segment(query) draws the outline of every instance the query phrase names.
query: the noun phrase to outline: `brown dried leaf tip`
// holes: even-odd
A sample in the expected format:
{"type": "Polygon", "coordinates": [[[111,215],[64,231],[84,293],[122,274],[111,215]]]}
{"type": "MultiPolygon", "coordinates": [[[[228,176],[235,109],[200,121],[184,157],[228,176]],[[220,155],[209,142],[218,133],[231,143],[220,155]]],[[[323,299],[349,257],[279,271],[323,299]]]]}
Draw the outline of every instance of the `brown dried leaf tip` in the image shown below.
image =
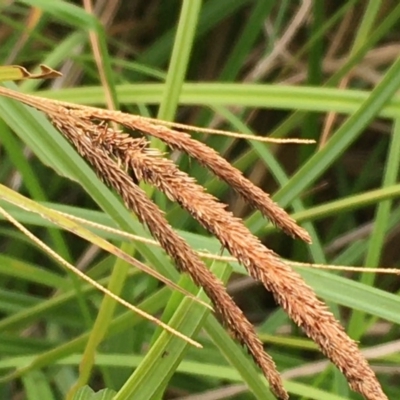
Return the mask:
{"type": "Polygon", "coordinates": [[[140,133],[159,138],[171,148],[181,150],[197,160],[244,197],[251,205],[259,210],[277,226],[292,236],[309,242],[310,238],[307,232],[300,227],[265,193],[249,181],[217,153],[202,143],[192,139],[189,135],[149,119],[134,115],[36,98],[0,88],[0,94],[17,99],[46,113],[52,122],[77,150],[93,167],[99,176],[122,197],[127,207],[134,212],[175,262],[180,271],[188,273],[197,285],[202,286],[224,321],[239,342],[246,347],[268,380],[272,391],[278,399],[289,399],[273,360],[265,351],[252,326],[227,293],[221,282],[212,274],[194,251],[170,226],[159,209],[132,180],[130,171],[138,178],[153,185],[186,210],[204,227],[218,238],[221,243],[246,269],[253,278],[263,283],[296,324],[319,345],[320,349],[345,375],[351,388],[369,400],[382,400],[387,399],[374,373],[360,352],[355,342],[348,337],[340,324],[301,277],[258,240],[244,225],[241,220],[235,217],[219,202],[172,162],[148,147],[146,139],[135,139],[110,127],[108,123],[113,122],[140,133]]]}

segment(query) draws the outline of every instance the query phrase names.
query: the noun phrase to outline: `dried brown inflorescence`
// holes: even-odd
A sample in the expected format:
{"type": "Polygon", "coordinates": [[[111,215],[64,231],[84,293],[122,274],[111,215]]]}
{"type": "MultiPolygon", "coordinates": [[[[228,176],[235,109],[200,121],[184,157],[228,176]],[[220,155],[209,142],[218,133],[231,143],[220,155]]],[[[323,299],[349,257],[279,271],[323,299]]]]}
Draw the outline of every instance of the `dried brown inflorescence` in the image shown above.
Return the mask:
{"type": "Polygon", "coordinates": [[[107,122],[114,122],[139,132],[159,138],[172,148],[186,152],[211,170],[219,177],[227,182],[251,204],[287,233],[293,236],[309,242],[309,235],[261,190],[255,186],[213,150],[201,143],[194,140],[187,134],[138,116],[40,99],[15,93],[1,88],[1,93],[20,100],[46,113],[58,129],[72,142],[79,152],[94,168],[100,177],[118,192],[129,209],[136,213],[176,264],[180,270],[189,274],[197,285],[202,286],[227,325],[241,343],[245,345],[267,378],[274,393],[279,399],[289,399],[272,359],[265,352],[253,328],[227,293],[221,282],[212,274],[189,246],[170,226],[159,209],[134,182],[128,173],[133,172],[136,177],[153,185],[179,204],[219,239],[222,244],[247,270],[252,277],[263,283],[289,315],[321,349],[344,374],[353,390],[360,392],[367,400],[383,400],[387,398],[369,365],[360,352],[355,342],[348,337],[339,323],[298,274],[280,260],[278,256],[266,247],[236,218],[219,202],[172,162],[154,150],[149,149],[146,139],[134,139],[109,127],[107,122]]]}

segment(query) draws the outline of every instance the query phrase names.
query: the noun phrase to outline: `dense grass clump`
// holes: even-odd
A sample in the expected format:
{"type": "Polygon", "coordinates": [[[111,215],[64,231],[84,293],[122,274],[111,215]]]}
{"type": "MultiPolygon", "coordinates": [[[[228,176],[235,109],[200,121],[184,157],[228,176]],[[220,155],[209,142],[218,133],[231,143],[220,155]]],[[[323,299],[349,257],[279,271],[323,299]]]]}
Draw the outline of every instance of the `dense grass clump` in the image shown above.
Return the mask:
{"type": "Polygon", "coordinates": [[[205,398],[272,399],[267,382],[242,346],[246,347],[269,380],[277,397],[317,399],[357,399],[349,385],[368,399],[386,399],[374,377],[373,369],[388,399],[400,396],[396,374],[400,307],[397,276],[356,270],[323,271],[309,266],[361,266],[371,269],[398,266],[398,214],[396,206],[400,152],[397,93],[400,83],[396,21],[400,15],[400,7],[394,3],[350,1],[335,2],[203,1],[74,2],[12,1],[1,6],[0,65],[22,65],[32,72],[42,63],[63,73],[58,79],[25,79],[16,83],[5,82],[0,94],[8,97],[13,90],[33,96],[10,95],[35,108],[0,96],[0,185],[0,204],[8,221],[0,222],[1,247],[0,398],[91,398],[94,392],[106,388],[105,397],[117,399],[205,398]],[[203,345],[202,350],[132,313],[60,267],[60,262],[10,223],[14,217],[68,263],[74,265],[114,293],[203,345]],[[183,125],[174,127],[150,118],[274,138],[314,139],[317,144],[274,144],[205,132],[185,134],[183,125]],[[91,221],[91,229],[121,249],[83,234],[82,219],[67,220],[49,208],[91,221]],[[158,280],[131,266],[134,256],[138,266],[147,265],[184,290],[167,289],[158,280]],[[332,366],[295,324],[303,328],[343,373],[332,366]],[[197,294],[202,302],[211,299],[218,315],[181,292],[197,294]],[[344,332],[313,293],[323,299],[344,328],[344,332]],[[223,281],[243,312],[234,304],[214,275],[223,281]],[[285,237],[273,225],[296,237],[312,244],[285,237]],[[185,275],[179,275],[174,266],[191,275],[197,286],[185,275]],[[136,236],[119,236],[116,227],[136,236]],[[236,258],[221,253],[221,244],[236,258]],[[359,342],[362,355],[347,335],[359,342]],[[37,202],[35,207],[16,192],[37,202]],[[258,281],[274,295],[277,305],[258,281]],[[115,229],[100,230],[94,223],[115,229]],[[232,339],[217,318],[232,332],[232,339]],[[297,324],[291,323],[279,304],[297,324]],[[65,229],[92,242],[83,241],[65,229]],[[152,242],[150,232],[162,247],[152,242]]]}

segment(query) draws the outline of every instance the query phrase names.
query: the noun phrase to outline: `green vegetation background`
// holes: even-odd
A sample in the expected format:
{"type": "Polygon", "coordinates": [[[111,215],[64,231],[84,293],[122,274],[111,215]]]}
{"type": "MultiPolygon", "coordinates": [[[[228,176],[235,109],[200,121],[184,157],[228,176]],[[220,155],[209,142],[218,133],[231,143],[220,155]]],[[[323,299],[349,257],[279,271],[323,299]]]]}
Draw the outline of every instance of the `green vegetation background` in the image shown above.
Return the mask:
{"type": "MultiPolygon", "coordinates": [[[[0,3],[0,65],[17,64],[33,70],[42,63],[61,71],[64,77],[54,81],[26,81],[18,83],[18,90],[60,100],[104,107],[106,91],[118,110],[196,125],[271,136],[316,139],[317,145],[271,145],[196,134],[197,138],[213,147],[290,212],[313,236],[311,247],[285,237],[249,208],[227,187],[200,166],[180,154],[172,155],[179,165],[224,202],[257,235],[284,258],[299,262],[372,267],[399,266],[399,217],[400,99],[395,95],[400,85],[400,5],[395,1],[273,1],[269,0],[97,1],[92,15],[77,1],[18,0],[0,3]],[[326,142],[322,133],[329,112],[337,112],[326,142]],[[100,54],[97,63],[88,34],[96,36],[100,54]]],[[[133,303],[200,341],[205,349],[194,349],[123,309],[85,284],[67,274],[8,223],[0,222],[0,398],[52,399],[73,398],[72,385],[89,386],[96,391],[108,387],[102,398],[129,399],[187,399],[204,392],[202,399],[271,399],[265,382],[247,356],[207,310],[162,287],[155,281],[67,233],[49,227],[43,219],[5,204],[6,209],[64,257],[133,303]]],[[[47,203],[56,209],[148,237],[145,231],[39,112],[0,97],[0,182],[39,202],[47,203]]],[[[306,280],[329,305],[351,335],[366,351],[389,398],[400,398],[398,381],[400,305],[398,276],[323,271],[296,267],[306,280]]],[[[267,293],[246,278],[240,265],[215,262],[209,266],[221,278],[254,324],[282,373],[293,399],[343,400],[356,399],[342,375],[332,365],[322,364],[323,356],[274,303],[267,293]]],[[[147,192],[165,212],[170,222],[196,249],[219,253],[221,246],[180,209],[147,186],[147,192]]],[[[180,277],[162,250],[139,243],[131,243],[103,234],[163,274],[202,296],[186,277],[180,277]]],[[[79,398],[93,398],[88,387],[79,398]]],[[[166,151],[158,141],[152,145],[166,151]]]]}

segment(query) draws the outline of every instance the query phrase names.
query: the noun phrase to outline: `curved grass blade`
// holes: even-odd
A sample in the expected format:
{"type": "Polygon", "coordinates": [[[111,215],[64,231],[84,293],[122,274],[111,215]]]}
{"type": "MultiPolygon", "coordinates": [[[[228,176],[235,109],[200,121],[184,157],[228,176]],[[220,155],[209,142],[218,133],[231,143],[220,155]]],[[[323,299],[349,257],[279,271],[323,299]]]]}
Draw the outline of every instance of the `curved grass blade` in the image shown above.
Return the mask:
{"type": "Polygon", "coordinates": [[[55,252],[31,233],[22,225],[12,217],[6,213],[4,209],[0,207],[0,213],[41,248],[50,256],[76,274],[81,278],[89,283],[105,294],[112,298],[119,303],[145,318],[161,326],[171,333],[197,347],[201,347],[201,345],[171,328],[156,318],[149,314],[132,305],[121,298],[115,295],[111,292],[86,275],[63,259],[55,252]]]}

